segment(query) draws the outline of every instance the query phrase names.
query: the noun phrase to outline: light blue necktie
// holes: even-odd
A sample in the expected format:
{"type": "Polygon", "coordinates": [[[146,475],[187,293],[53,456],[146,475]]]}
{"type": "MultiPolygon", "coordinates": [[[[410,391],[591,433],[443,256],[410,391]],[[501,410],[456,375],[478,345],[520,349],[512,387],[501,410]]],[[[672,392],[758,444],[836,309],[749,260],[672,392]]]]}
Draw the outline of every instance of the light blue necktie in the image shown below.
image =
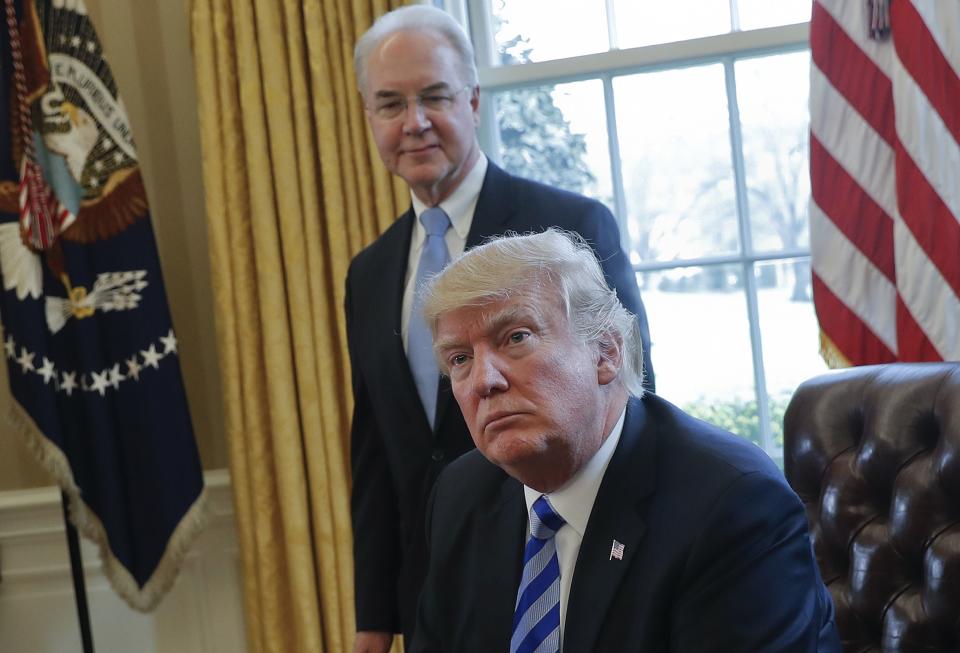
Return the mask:
{"type": "Polygon", "coordinates": [[[534,503],[530,512],[530,535],[525,550],[523,571],[516,604],[510,653],[557,653],[560,649],[560,569],[556,549],[555,534],[566,523],[554,510],[545,496],[541,495],[534,503]]]}
{"type": "Polygon", "coordinates": [[[431,332],[422,315],[423,297],[421,292],[424,282],[439,273],[449,261],[449,254],[444,237],[451,224],[449,218],[443,210],[437,206],[424,211],[419,218],[425,229],[426,233],[415,280],[414,293],[408,331],[408,341],[407,356],[419,395],[431,427],[434,427],[439,379],[439,372],[433,350],[431,332]]]}

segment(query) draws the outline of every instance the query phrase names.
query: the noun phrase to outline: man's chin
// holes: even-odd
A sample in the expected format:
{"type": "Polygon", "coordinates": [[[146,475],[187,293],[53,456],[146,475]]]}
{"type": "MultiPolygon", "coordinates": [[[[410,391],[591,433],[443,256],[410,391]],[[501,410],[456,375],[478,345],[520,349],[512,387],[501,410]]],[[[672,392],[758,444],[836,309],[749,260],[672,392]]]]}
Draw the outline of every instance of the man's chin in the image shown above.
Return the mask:
{"type": "Polygon", "coordinates": [[[529,434],[502,432],[494,436],[494,440],[484,451],[484,455],[492,462],[514,475],[513,470],[521,470],[539,462],[542,464],[545,447],[529,434]]]}
{"type": "Polygon", "coordinates": [[[411,188],[416,189],[420,188],[429,189],[435,188],[439,184],[443,178],[442,171],[438,165],[432,164],[426,164],[415,166],[410,166],[400,169],[399,174],[411,188]]]}

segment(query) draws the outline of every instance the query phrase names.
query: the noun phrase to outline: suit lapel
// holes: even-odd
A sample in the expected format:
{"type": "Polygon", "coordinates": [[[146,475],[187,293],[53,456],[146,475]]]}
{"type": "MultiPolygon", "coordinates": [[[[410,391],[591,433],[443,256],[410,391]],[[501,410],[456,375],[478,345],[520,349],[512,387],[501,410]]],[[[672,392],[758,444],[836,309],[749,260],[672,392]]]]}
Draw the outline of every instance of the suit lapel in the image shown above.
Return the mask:
{"type": "Polygon", "coordinates": [[[630,399],[621,439],[606,471],[595,501],[577,559],[566,612],[563,647],[565,653],[594,651],[596,640],[617,589],[629,569],[646,529],[640,504],[653,492],[655,481],[654,473],[655,435],[640,400],[630,399]],[[612,556],[614,541],[622,545],[622,560],[612,556]]]}
{"type": "Polygon", "coordinates": [[[448,376],[441,374],[438,386],[437,408],[436,421],[437,425],[443,424],[450,406],[454,401],[450,380],[448,376]]]}
{"type": "Polygon", "coordinates": [[[516,208],[513,202],[513,195],[510,188],[512,184],[510,175],[502,170],[491,162],[488,166],[483,184],[478,199],[477,204],[465,244],[466,250],[482,243],[489,236],[502,234],[510,225],[516,208]]]}
{"type": "MultiPolygon", "coordinates": [[[[489,161],[488,166],[465,243],[465,249],[469,249],[480,244],[489,236],[503,233],[510,224],[515,208],[511,200],[510,186],[511,176],[489,161]]],[[[448,377],[441,377],[438,392],[436,424],[442,424],[447,412],[454,401],[448,377]]],[[[405,251],[410,251],[408,245],[405,251]]]]}
{"type": "Polygon", "coordinates": [[[382,301],[379,305],[395,334],[400,334],[402,299],[412,236],[412,229],[415,214],[412,207],[397,219],[395,230],[396,235],[394,243],[384,246],[382,279],[392,279],[393,283],[382,283],[374,287],[372,296],[382,301]]]}
{"type": "Polygon", "coordinates": [[[505,479],[501,488],[499,500],[489,512],[480,516],[477,525],[481,533],[489,533],[490,537],[482,540],[496,543],[494,550],[483,552],[483,558],[491,561],[490,566],[484,565],[477,582],[477,607],[488,614],[487,624],[483,632],[483,644],[475,650],[494,651],[508,651],[512,632],[512,623],[517,590],[522,572],[523,547],[526,537],[526,527],[527,515],[522,486],[519,482],[504,474],[505,479]]]}
{"type": "MultiPolygon", "coordinates": [[[[390,333],[383,341],[375,337],[369,341],[382,348],[385,372],[393,369],[396,373],[392,384],[397,405],[410,406],[422,406],[404,347],[401,326],[402,302],[415,214],[412,207],[397,220],[395,243],[385,244],[381,274],[382,283],[373,282],[369,301],[377,312],[378,324],[389,325],[389,331],[376,326],[379,333],[390,333]]],[[[421,409],[418,413],[423,416],[421,427],[422,432],[431,433],[425,412],[421,409]]]]}

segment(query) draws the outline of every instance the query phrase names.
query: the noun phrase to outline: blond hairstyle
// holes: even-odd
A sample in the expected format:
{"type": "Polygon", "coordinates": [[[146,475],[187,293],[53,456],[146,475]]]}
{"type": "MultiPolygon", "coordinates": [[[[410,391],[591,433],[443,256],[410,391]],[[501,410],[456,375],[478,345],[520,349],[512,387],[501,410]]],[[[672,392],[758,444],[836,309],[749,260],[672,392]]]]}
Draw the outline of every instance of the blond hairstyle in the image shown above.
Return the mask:
{"type": "Polygon", "coordinates": [[[476,87],[479,83],[474,50],[469,38],[459,23],[443,10],[427,5],[408,5],[381,15],[368,30],[357,41],[354,52],[354,68],[360,93],[366,95],[367,91],[366,84],[367,66],[370,54],[387,36],[402,31],[418,31],[433,32],[446,40],[458,56],[458,65],[465,83],[476,87]]]}
{"type": "Polygon", "coordinates": [[[530,291],[554,288],[558,291],[572,331],[583,343],[598,343],[602,355],[607,355],[615,338],[621,341],[620,379],[630,394],[642,397],[642,348],[638,323],[634,315],[621,304],[614,290],[609,287],[594,252],[579,234],[551,228],[542,233],[521,235],[511,234],[493,238],[464,254],[428,283],[424,289],[424,315],[435,336],[438,317],[448,312],[467,306],[482,306],[492,301],[507,299],[530,291]]]}

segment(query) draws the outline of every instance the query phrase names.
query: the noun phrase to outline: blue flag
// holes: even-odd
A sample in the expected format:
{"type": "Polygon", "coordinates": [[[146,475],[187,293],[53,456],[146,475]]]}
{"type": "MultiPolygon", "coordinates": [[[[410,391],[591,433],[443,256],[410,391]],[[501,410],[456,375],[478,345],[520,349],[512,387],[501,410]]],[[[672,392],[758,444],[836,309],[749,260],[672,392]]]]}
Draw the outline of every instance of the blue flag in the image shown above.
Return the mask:
{"type": "Polygon", "coordinates": [[[150,611],[173,581],[188,547],[200,530],[205,496],[202,475],[179,366],[178,342],[171,324],[143,183],[125,109],[82,0],[3,0],[6,19],[0,33],[0,260],[3,344],[14,403],[12,421],[69,496],[71,517],[81,534],[98,543],[105,572],[117,592],[135,609],[150,611]]]}

